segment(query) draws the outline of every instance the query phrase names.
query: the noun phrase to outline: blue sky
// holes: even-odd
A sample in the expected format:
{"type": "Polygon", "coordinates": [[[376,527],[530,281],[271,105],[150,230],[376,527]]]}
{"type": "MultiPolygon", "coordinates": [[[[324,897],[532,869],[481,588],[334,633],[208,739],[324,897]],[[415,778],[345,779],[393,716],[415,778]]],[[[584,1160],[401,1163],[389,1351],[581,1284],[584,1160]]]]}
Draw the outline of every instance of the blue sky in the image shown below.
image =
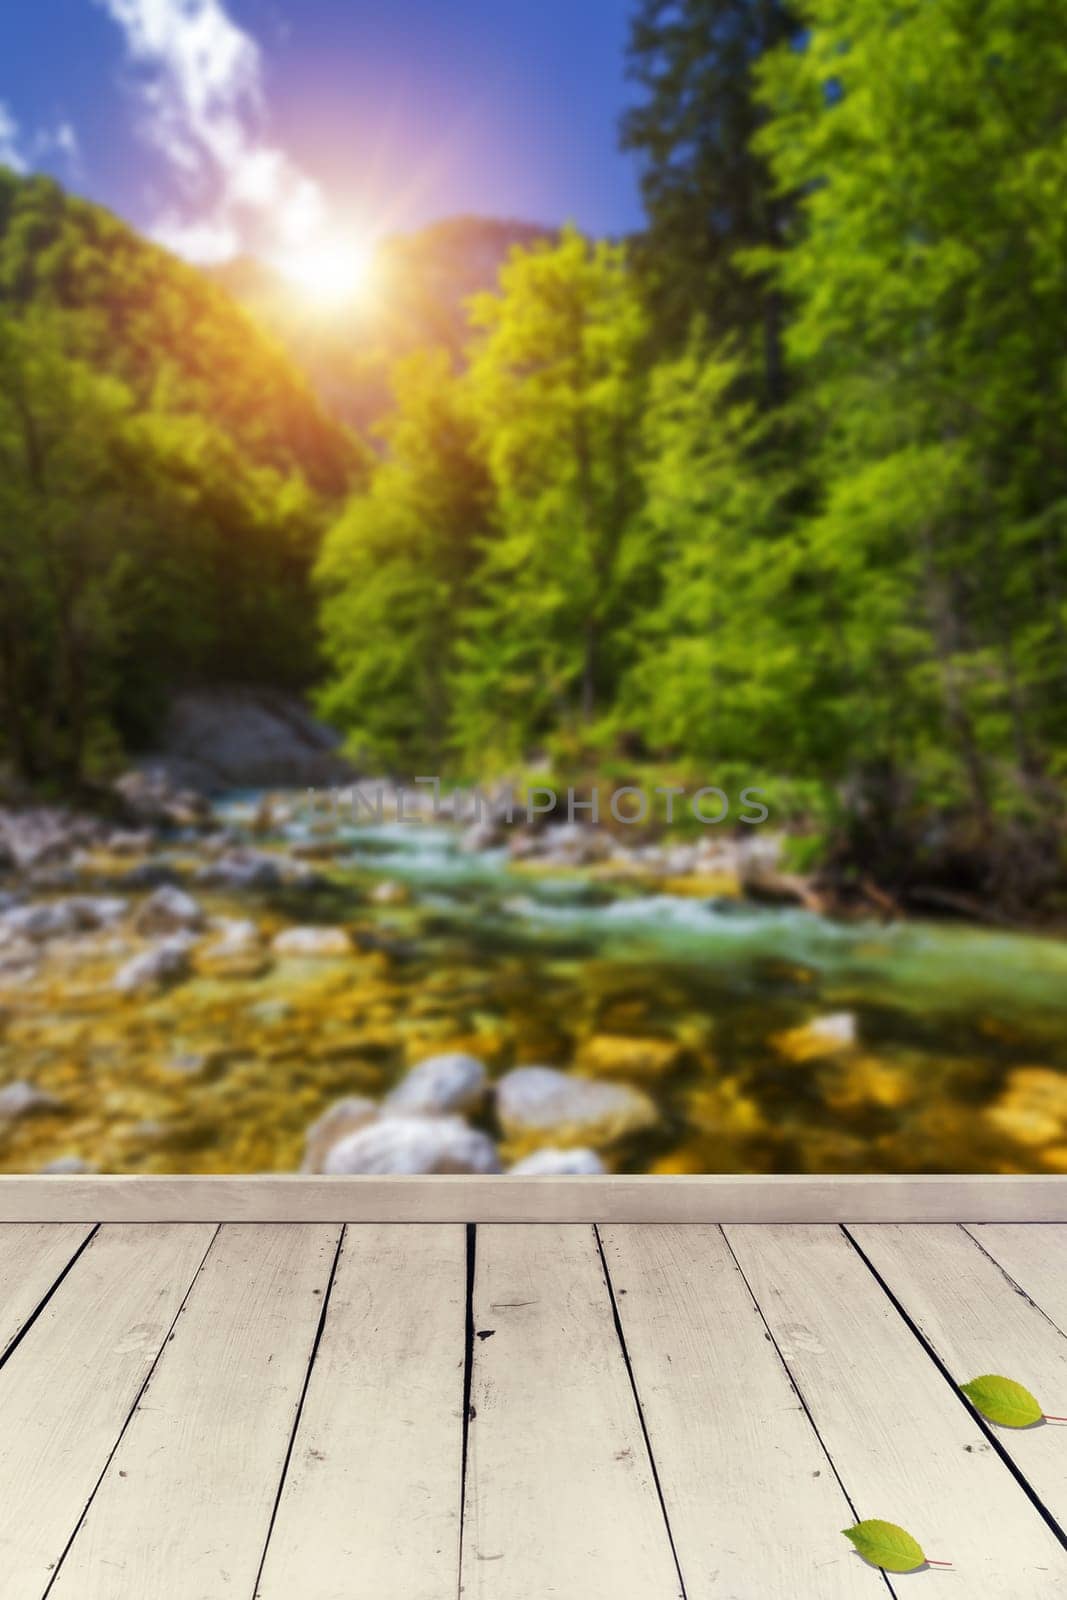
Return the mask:
{"type": "Polygon", "coordinates": [[[593,233],[618,233],[637,226],[640,218],[634,165],[617,151],[616,124],[627,97],[623,55],[632,0],[31,0],[19,0],[0,15],[0,162],[49,172],[195,259],[217,259],[248,248],[269,256],[341,229],[377,235],[463,212],[551,223],[572,219],[593,233]]]}

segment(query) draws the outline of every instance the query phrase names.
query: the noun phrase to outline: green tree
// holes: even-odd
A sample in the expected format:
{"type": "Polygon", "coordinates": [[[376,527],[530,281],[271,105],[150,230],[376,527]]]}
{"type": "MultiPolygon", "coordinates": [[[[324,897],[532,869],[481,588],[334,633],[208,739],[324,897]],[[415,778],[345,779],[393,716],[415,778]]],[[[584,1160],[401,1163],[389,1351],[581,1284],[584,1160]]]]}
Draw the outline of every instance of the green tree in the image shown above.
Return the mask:
{"type": "Polygon", "coordinates": [[[1062,358],[1067,339],[1067,48],[1059,8],[1044,0],[908,0],[889,8],[874,0],[806,0],[804,51],[782,48],[762,64],[763,95],[773,118],[757,142],[784,193],[802,193],[800,225],[789,250],[762,256],[794,307],[788,345],[810,403],[824,494],[807,535],[833,579],[839,636],[856,675],[855,767],[872,767],[883,791],[908,772],[930,801],[965,809],[988,839],[998,813],[1057,802],[1047,780],[1064,763],[1067,590],[1067,371],[1062,358]]]}
{"type": "Polygon", "coordinates": [[[605,243],[593,245],[571,228],[557,242],[515,252],[501,273],[500,293],[477,299],[473,317],[483,336],[472,357],[470,385],[494,496],[493,533],[484,546],[456,676],[456,738],[463,752],[511,760],[557,729],[588,733],[610,706],[626,654],[626,628],[636,606],[631,538],[641,497],[639,442],[645,378],[641,358],[646,326],[623,248],[605,243]]]}
{"type": "Polygon", "coordinates": [[[411,358],[395,371],[396,410],[383,429],[387,454],[374,473],[367,491],[354,497],[326,537],[317,568],[324,653],[330,676],[319,698],[321,712],[346,730],[351,746],[362,755],[402,771],[440,771],[451,741],[453,710],[451,688],[472,574],[490,513],[490,484],[477,442],[467,383],[454,374],[446,354],[440,352],[411,358]]]}
{"type": "Polygon", "coordinates": [[[641,0],[632,23],[628,71],[641,96],[622,121],[622,147],[638,152],[648,227],[635,245],[660,341],[670,349],[683,344],[694,316],[699,316],[715,337],[744,340],[748,356],[762,373],[759,391],[772,405],[781,402],[786,387],[782,355],[783,307],[773,281],[744,267],[739,254],[756,247],[780,248],[794,210],[792,199],[775,184],[764,155],[753,147],[753,137],[766,115],[756,96],[756,66],[767,52],[798,34],[797,5],[788,0],[641,0]]]}
{"type": "Polygon", "coordinates": [[[129,473],[138,473],[137,427],[132,396],[117,379],[100,375],[66,356],[56,319],[38,315],[21,322],[0,317],[0,701],[10,756],[30,779],[53,773],[72,783],[81,779],[93,741],[110,737],[107,713],[126,636],[122,601],[134,579],[135,549],[148,530],[128,500],[129,473]]]}

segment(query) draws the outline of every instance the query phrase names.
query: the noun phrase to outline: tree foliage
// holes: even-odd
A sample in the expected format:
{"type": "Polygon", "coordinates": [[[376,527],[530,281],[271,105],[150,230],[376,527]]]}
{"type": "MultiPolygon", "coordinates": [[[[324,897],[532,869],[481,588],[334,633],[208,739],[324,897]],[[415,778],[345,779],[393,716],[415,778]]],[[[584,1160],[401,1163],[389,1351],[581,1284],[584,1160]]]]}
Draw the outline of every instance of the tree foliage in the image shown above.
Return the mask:
{"type": "Polygon", "coordinates": [[[959,885],[1025,899],[1057,875],[1067,744],[1063,683],[1067,667],[1067,50],[1058,9],[1046,0],[798,0],[797,5],[736,6],[721,0],[649,0],[638,13],[631,61],[644,95],[624,133],[644,158],[649,231],[630,253],[576,236],[515,255],[477,314],[481,332],[459,377],[489,491],[460,586],[445,585],[452,666],[446,723],[460,759],[510,760],[537,752],[641,749],[651,759],[786,775],[819,791],[851,861],[897,882],[947,872],[959,885]],[[754,385],[754,352],[771,307],[787,382],[754,385]]]}
{"type": "Polygon", "coordinates": [[[94,207],[66,199],[54,184],[0,173],[0,755],[26,778],[75,785],[121,761],[123,748],[151,739],[170,690],[200,679],[304,685],[315,671],[316,649],[308,579],[331,503],[362,470],[363,452],[321,410],[300,378],[217,288],[94,207]]]}

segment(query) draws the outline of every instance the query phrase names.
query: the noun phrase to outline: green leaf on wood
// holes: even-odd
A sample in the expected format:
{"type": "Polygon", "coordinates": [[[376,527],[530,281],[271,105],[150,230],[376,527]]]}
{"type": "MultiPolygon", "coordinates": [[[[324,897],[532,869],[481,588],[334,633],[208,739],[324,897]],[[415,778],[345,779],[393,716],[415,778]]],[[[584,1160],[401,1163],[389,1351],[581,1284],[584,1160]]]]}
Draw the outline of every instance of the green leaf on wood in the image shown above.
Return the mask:
{"type": "Polygon", "coordinates": [[[1011,1379],[996,1375],[982,1375],[960,1387],[977,1411],[988,1420],[998,1425],[1019,1428],[1026,1427],[1042,1419],[1043,1413],[1037,1400],[1025,1387],[1011,1379]]]}
{"type": "Polygon", "coordinates": [[[912,1571],[926,1563],[924,1552],[916,1540],[902,1528],[890,1522],[878,1519],[868,1519],[842,1531],[867,1561],[887,1571],[900,1573],[912,1571]]]}

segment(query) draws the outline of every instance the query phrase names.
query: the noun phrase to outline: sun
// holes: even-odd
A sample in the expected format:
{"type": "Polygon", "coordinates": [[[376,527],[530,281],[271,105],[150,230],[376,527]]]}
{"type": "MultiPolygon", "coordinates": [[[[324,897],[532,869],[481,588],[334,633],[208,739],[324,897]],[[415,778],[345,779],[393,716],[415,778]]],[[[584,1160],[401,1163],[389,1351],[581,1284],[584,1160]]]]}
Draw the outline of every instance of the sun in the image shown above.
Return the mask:
{"type": "Polygon", "coordinates": [[[335,310],[358,303],[366,298],[373,273],[374,251],[368,242],[338,237],[319,240],[288,252],[277,260],[276,265],[289,284],[309,304],[323,310],[335,310]]]}

